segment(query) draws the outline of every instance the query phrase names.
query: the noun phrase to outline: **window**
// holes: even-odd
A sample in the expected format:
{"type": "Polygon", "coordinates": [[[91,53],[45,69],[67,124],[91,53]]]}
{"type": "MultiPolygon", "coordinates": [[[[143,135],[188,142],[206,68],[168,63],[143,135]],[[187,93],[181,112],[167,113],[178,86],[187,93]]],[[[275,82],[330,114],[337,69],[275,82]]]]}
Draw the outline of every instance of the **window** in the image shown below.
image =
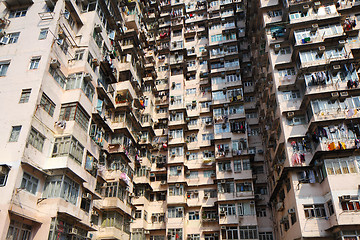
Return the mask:
{"type": "Polygon", "coordinates": [[[9,139],[9,142],[17,142],[18,140],[21,129],[22,126],[13,126],[12,129],[9,139]]]}
{"type": "Polygon", "coordinates": [[[150,236],[150,240],[165,240],[165,236],[156,235],[154,236],[150,236]]]}
{"type": "Polygon", "coordinates": [[[10,33],[6,36],[7,40],[7,44],[10,44],[17,43],[20,33],[21,32],[16,32],[14,33],[10,33]]]}
{"type": "Polygon", "coordinates": [[[297,99],[301,97],[300,95],[300,91],[298,90],[294,90],[292,91],[287,91],[283,93],[283,96],[284,100],[292,100],[297,99]]]}
{"type": "Polygon", "coordinates": [[[256,209],[256,213],[257,217],[266,217],[267,213],[266,215],[266,208],[265,207],[261,207],[256,209]]]}
{"type": "Polygon", "coordinates": [[[291,52],[291,48],[289,47],[284,47],[286,48],[282,48],[278,51],[275,51],[275,54],[280,55],[290,54],[291,52]]]}
{"type": "Polygon", "coordinates": [[[0,62],[0,76],[6,76],[7,71],[10,64],[10,62],[8,61],[6,62],[0,62]]]}
{"type": "Polygon", "coordinates": [[[20,188],[25,190],[33,194],[36,194],[39,181],[38,179],[34,177],[29,174],[24,172],[20,188]]]}
{"type": "Polygon", "coordinates": [[[218,167],[219,171],[231,171],[231,162],[229,161],[224,161],[222,162],[218,162],[218,167]]]}
{"type": "Polygon", "coordinates": [[[204,195],[207,194],[208,196],[208,197],[212,198],[216,198],[217,197],[217,193],[216,189],[207,189],[209,190],[204,190],[204,195]]]}
{"type": "Polygon", "coordinates": [[[91,203],[92,198],[90,193],[88,192],[83,192],[80,204],[80,208],[86,212],[89,213],[90,209],[91,203]],[[89,195],[91,196],[88,196],[89,195]]]}
{"type": "Polygon", "coordinates": [[[327,203],[328,208],[329,210],[329,214],[330,216],[334,214],[334,206],[332,200],[329,200],[327,203]]]}
{"type": "Polygon", "coordinates": [[[311,205],[304,205],[304,210],[306,219],[307,218],[317,218],[326,217],[326,215],[325,208],[323,204],[315,204],[311,205]]]}
{"type": "Polygon", "coordinates": [[[135,213],[135,217],[136,219],[140,219],[142,214],[142,210],[136,210],[135,213]]]}
{"type": "Polygon", "coordinates": [[[355,164],[353,159],[338,159],[334,160],[326,160],[325,162],[326,170],[328,175],[332,175],[345,174],[356,173],[357,171],[355,167],[355,164]]]}
{"type": "Polygon", "coordinates": [[[29,99],[31,93],[31,89],[23,89],[21,95],[19,102],[20,103],[26,103],[30,100],[29,99]]]}
{"type": "Polygon", "coordinates": [[[43,195],[44,198],[59,198],[59,197],[64,199],[75,205],[76,205],[77,200],[79,192],[79,184],[78,184],[66,176],[62,175],[58,176],[54,176],[48,177],[45,183],[45,185],[43,195]]]}
{"type": "Polygon", "coordinates": [[[170,154],[172,157],[176,157],[183,156],[184,154],[184,148],[182,147],[173,147],[171,148],[170,149],[170,154]]]}
{"type": "Polygon", "coordinates": [[[5,170],[0,172],[0,187],[2,187],[6,185],[6,183],[9,171],[9,167],[8,166],[3,164],[4,165],[0,165],[0,167],[5,168],[5,170]]]}
{"type": "Polygon", "coordinates": [[[44,93],[43,93],[41,98],[40,105],[50,116],[53,116],[56,104],[55,106],[55,103],[44,93]]]}
{"type": "Polygon", "coordinates": [[[232,182],[226,182],[224,183],[218,182],[218,192],[221,193],[233,193],[234,191],[234,183],[232,182]]]}
{"type": "Polygon", "coordinates": [[[257,227],[255,226],[241,226],[240,225],[239,230],[240,239],[256,239],[258,238],[257,233],[257,227]]]}
{"type": "Polygon", "coordinates": [[[17,18],[25,16],[27,12],[27,9],[20,9],[16,10],[10,11],[9,16],[9,18],[17,18]]]}
{"type": "Polygon", "coordinates": [[[91,82],[91,77],[87,76],[90,74],[86,74],[83,72],[76,72],[78,73],[70,74],[68,77],[66,84],[66,90],[75,89],[82,89],[82,90],[89,99],[91,101],[92,101],[94,93],[95,92],[94,87],[91,82]]]}
{"type": "Polygon", "coordinates": [[[354,197],[356,198],[351,198],[355,200],[347,201],[341,201],[342,210],[347,211],[359,211],[360,209],[360,202],[357,198],[357,196],[354,197]]]}
{"type": "Polygon", "coordinates": [[[171,240],[183,240],[183,237],[182,228],[177,228],[179,229],[168,229],[168,236],[170,236],[166,239],[171,240]]]}
{"type": "Polygon", "coordinates": [[[168,207],[168,218],[182,218],[183,216],[183,207],[168,207]]]}
{"type": "Polygon", "coordinates": [[[235,226],[228,226],[230,227],[226,227],[226,229],[222,229],[221,231],[222,237],[223,240],[228,240],[239,239],[239,235],[238,228],[235,226]]]}
{"type": "Polygon", "coordinates": [[[64,89],[65,88],[66,80],[66,79],[62,72],[58,69],[57,69],[50,67],[49,69],[49,73],[53,76],[54,80],[64,89]]]}
{"type": "Polygon", "coordinates": [[[199,212],[197,211],[190,211],[189,214],[189,220],[199,220],[199,212]]]}
{"type": "Polygon", "coordinates": [[[198,178],[198,171],[190,171],[188,175],[186,177],[190,179],[198,178]]]}
{"type": "Polygon", "coordinates": [[[242,183],[236,183],[236,192],[243,192],[252,191],[252,183],[250,182],[244,182],[242,183]]]}
{"type": "Polygon", "coordinates": [[[31,70],[34,69],[38,69],[40,61],[40,57],[34,57],[36,58],[32,58],[30,61],[30,65],[29,69],[31,70]]]}
{"type": "Polygon", "coordinates": [[[49,235],[47,239],[49,240],[66,239],[79,240],[86,239],[87,234],[89,233],[85,230],[77,227],[74,227],[73,220],[72,222],[70,218],[68,223],[67,221],[66,221],[61,218],[57,217],[53,217],[51,220],[49,235]],[[75,229],[77,232],[77,234],[73,236],[72,229],[75,229]]]}
{"type": "Polygon", "coordinates": [[[82,60],[84,55],[85,50],[79,50],[75,51],[75,53],[74,60],[77,61],[82,60]]]}
{"type": "Polygon", "coordinates": [[[294,225],[295,224],[297,220],[295,211],[294,213],[291,213],[290,215],[291,225],[294,225]]]}
{"type": "Polygon", "coordinates": [[[82,163],[84,148],[79,142],[77,139],[72,136],[67,136],[65,137],[60,137],[55,139],[54,147],[53,148],[52,157],[68,156],[74,159],[77,163],[81,164],[82,163]]]}
{"type": "Polygon", "coordinates": [[[236,208],[235,204],[221,204],[220,207],[220,212],[224,212],[226,216],[227,215],[236,215],[236,208]]]}
{"type": "Polygon", "coordinates": [[[272,240],[274,239],[273,236],[272,232],[259,232],[259,240],[272,240]]]}
{"type": "Polygon", "coordinates": [[[45,139],[45,137],[34,128],[32,126],[31,129],[27,142],[27,144],[33,145],[32,146],[41,152],[42,151],[45,139]]]}
{"type": "Polygon", "coordinates": [[[169,185],[169,196],[180,196],[184,194],[184,186],[181,184],[177,185],[169,185]]]}
{"type": "Polygon", "coordinates": [[[6,239],[11,240],[30,240],[31,238],[31,233],[32,227],[29,225],[13,220],[11,220],[10,223],[7,234],[6,239]]]}
{"type": "Polygon", "coordinates": [[[66,104],[62,104],[60,112],[59,120],[72,121],[73,121],[77,122],[80,126],[82,128],[86,131],[87,131],[89,123],[89,116],[79,103],[70,103],[66,104]]]}
{"type": "Polygon", "coordinates": [[[181,175],[182,167],[180,166],[170,166],[170,171],[169,176],[179,176],[181,175]]]}
{"type": "Polygon", "coordinates": [[[48,30],[48,28],[45,28],[40,30],[39,38],[37,39],[42,40],[43,40],[47,38],[48,30]]]}
{"type": "Polygon", "coordinates": [[[61,45],[60,43],[59,46],[60,44],[60,48],[66,56],[67,52],[68,53],[69,44],[67,40],[66,39],[62,39],[61,45]]]}

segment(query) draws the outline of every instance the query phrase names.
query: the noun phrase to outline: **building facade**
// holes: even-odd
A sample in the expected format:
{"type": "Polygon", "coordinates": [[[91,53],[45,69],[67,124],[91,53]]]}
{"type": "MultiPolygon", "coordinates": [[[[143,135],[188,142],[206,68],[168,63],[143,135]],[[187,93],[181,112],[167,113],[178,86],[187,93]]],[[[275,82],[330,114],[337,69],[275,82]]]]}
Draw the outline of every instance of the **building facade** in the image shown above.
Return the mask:
{"type": "MultiPolygon", "coordinates": [[[[198,1],[184,0],[147,1],[75,0],[7,0],[0,3],[0,97],[2,104],[0,150],[0,188],[3,194],[0,203],[0,239],[24,240],[87,239],[191,240],[250,239],[270,240],[275,239],[273,228],[280,215],[269,202],[280,185],[273,182],[269,190],[268,169],[272,170],[273,153],[269,154],[264,146],[269,133],[282,123],[259,117],[266,112],[277,112],[273,100],[264,100],[271,90],[259,85],[262,74],[271,70],[258,67],[268,61],[256,57],[256,44],[264,40],[257,25],[263,6],[257,7],[260,3],[235,0],[198,1]]],[[[307,167],[313,163],[305,156],[307,167]]],[[[286,240],[293,237],[280,235],[286,240]]]]}
{"type": "Polygon", "coordinates": [[[266,161],[269,167],[269,182],[270,202],[274,225],[274,236],[278,239],[359,239],[359,194],[358,133],[358,83],[359,41],[357,20],[359,16],[358,1],[265,1],[254,2],[252,19],[249,23],[252,30],[252,56],[258,60],[253,72],[257,79],[256,87],[264,90],[258,94],[260,112],[259,117],[263,131],[263,141],[266,146],[266,161]]]}

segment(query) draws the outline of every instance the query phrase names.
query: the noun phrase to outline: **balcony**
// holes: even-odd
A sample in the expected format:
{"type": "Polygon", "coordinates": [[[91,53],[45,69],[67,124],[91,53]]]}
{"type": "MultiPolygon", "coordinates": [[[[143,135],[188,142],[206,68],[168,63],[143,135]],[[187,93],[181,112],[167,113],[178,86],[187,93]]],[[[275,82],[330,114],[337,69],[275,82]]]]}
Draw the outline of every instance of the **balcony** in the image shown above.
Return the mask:
{"type": "Polygon", "coordinates": [[[312,11],[309,12],[311,13],[309,13],[305,16],[297,18],[290,18],[290,24],[294,25],[297,24],[304,24],[305,22],[309,22],[323,20],[324,22],[324,20],[336,17],[338,17],[341,15],[337,12],[333,12],[328,14],[317,14],[312,11]]]}

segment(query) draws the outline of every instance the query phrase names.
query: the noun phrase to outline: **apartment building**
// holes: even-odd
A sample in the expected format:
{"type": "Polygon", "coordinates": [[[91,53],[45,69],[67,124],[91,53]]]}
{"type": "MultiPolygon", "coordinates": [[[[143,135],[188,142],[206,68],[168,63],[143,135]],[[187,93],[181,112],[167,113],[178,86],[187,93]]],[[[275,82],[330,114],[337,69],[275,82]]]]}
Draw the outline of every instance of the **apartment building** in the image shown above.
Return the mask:
{"type": "Polygon", "coordinates": [[[0,239],[24,240],[61,239],[102,239],[191,240],[250,239],[273,240],[273,236],[267,174],[269,160],[265,161],[262,126],[259,117],[260,111],[253,72],[254,65],[247,28],[251,26],[247,12],[254,4],[238,0],[192,1],[188,0],[155,1],[72,0],[6,0],[0,3],[0,89],[1,108],[5,114],[0,117],[1,133],[0,187],[4,195],[0,203],[0,239]]]}
{"type": "Polygon", "coordinates": [[[292,1],[262,0],[253,3],[251,19],[249,23],[252,30],[252,56],[258,60],[253,72],[258,80],[256,86],[264,90],[258,94],[260,113],[259,117],[263,127],[263,141],[266,146],[266,161],[269,167],[269,192],[276,239],[359,239],[359,192],[358,115],[358,88],[359,48],[358,1],[292,1]]]}

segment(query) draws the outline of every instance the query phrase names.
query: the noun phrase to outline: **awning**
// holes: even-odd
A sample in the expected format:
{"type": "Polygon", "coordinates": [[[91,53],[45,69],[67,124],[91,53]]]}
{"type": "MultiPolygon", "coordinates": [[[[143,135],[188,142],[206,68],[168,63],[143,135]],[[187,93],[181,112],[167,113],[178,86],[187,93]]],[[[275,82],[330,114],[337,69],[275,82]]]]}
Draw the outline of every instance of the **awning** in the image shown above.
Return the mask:
{"type": "Polygon", "coordinates": [[[18,212],[12,210],[8,210],[9,214],[15,215],[15,216],[26,219],[33,222],[37,224],[42,224],[42,223],[38,221],[34,218],[18,212]]]}

